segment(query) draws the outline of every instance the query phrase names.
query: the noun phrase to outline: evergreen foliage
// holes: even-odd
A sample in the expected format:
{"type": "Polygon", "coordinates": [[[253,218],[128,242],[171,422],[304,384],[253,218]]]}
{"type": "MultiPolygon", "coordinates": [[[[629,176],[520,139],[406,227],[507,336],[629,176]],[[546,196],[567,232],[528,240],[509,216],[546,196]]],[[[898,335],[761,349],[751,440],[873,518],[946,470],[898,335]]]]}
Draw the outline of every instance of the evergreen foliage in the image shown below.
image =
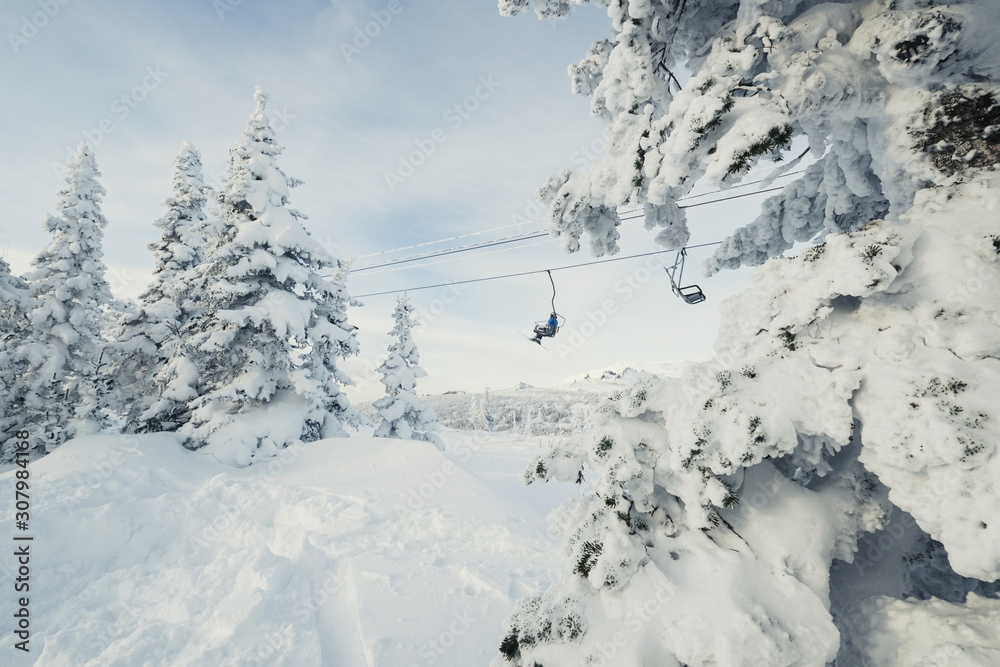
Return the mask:
{"type": "Polygon", "coordinates": [[[416,380],[427,375],[419,365],[419,352],[412,338],[412,329],[416,323],[413,318],[413,307],[405,296],[398,298],[393,314],[394,326],[389,334],[394,338],[387,351],[387,357],[378,368],[386,393],[384,397],[374,402],[373,406],[378,412],[382,420],[375,432],[376,437],[391,437],[427,441],[443,448],[443,444],[435,432],[437,424],[436,413],[427,402],[418,398],[416,392],[416,380]]]}
{"type": "Polygon", "coordinates": [[[105,276],[102,247],[103,231],[107,222],[100,208],[105,191],[97,180],[100,175],[91,148],[82,143],[67,167],[66,185],[59,193],[56,215],[48,215],[43,226],[52,236],[50,243],[33,261],[33,269],[26,275],[31,291],[30,309],[13,360],[16,370],[15,409],[20,427],[35,433],[33,455],[43,455],[70,438],[95,432],[106,422],[106,416],[100,408],[107,389],[99,373],[104,360],[102,332],[113,299],[105,276]]]}
{"type": "MultiPolygon", "coordinates": [[[[915,131],[936,169],[951,176],[963,167],[994,165],[1000,133],[995,131],[998,109],[992,89],[992,57],[980,26],[996,24],[995,10],[981,0],[938,8],[923,0],[879,1],[863,12],[859,3],[761,2],[754,0],[710,0],[675,2],[591,2],[608,8],[614,38],[597,40],[583,60],[569,69],[575,93],[591,97],[592,112],[608,124],[608,155],[578,172],[567,170],[551,177],[537,194],[549,207],[552,232],[564,236],[567,250],[576,251],[585,232],[595,255],[618,253],[618,207],[643,207],[647,229],[659,229],[656,242],[668,248],[681,248],[690,238],[685,211],[675,204],[698,184],[725,188],[736,184],[761,160],[782,161],[797,136],[814,161],[803,174],[765,201],[761,215],[726,239],[707,264],[708,272],[757,264],[786,251],[796,242],[821,240],[826,234],[859,229],[870,221],[904,212],[929,176],[916,164],[890,173],[870,157],[896,145],[913,146],[914,138],[884,132],[890,124],[915,131]],[[885,109],[904,98],[913,117],[887,123],[885,109]],[[691,76],[682,86],[674,73],[687,70],[691,76]]],[[[517,15],[533,6],[539,17],[562,17],[592,0],[499,0],[501,15],[517,15]]],[[[805,152],[764,180],[789,172],[805,157],[805,152]]]]}
{"type": "Polygon", "coordinates": [[[25,399],[25,386],[20,384],[25,366],[25,361],[17,356],[17,349],[24,339],[28,328],[28,314],[32,309],[32,298],[26,282],[21,278],[11,273],[10,267],[4,259],[0,257],[0,435],[0,443],[19,426],[19,413],[25,399]]]}
{"type": "MultiPolygon", "coordinates": [[[[559,444],[528,467],[527,481],[588,479],[592,487],[553,512],[549,524],[560,534],[570,565],[559,582],[519,603],[505,625],[496,665],[567,667],[588,664],[853,665],[885,662],[866,654],[879,611],[929,637],[948,621],[907,598],[996,596],[1000,569],[1000,497],[996,492],[1000,412],[985,397],[1000,389],[995,314],[1000,308],[996,159],[997,70],[1000,11],[981,0],[939,7],[922,0],[829,3],[734,0],[671,2],[595,2],[608,7],[614,38],[598,42],[570,76],[609,128],[608,156],[585,170],[552,177],[539,194],[550,205],[551,227],[573,251],[586,232],[596,253],[617,252],[617,206],[644,206],[647,228],[660,227],[657,243],[679,248],[688,242],[687,219],[675,203],[698,183],[727,187],[767,156],[776,161],[798,136],[813,156],[802,175],[764,203],[762,215],[724,241],[708,264],[709,271],[756,263],[751,290],[724,303],[715,359],[689,367],[680,379],[644,380],[614,398],[590,436],[559,444]],[[573,640],[555,632],[570,615],[580,615],[583,629],[573,640]],[[824,242],[792,259],[778,257],[799,240],[824,242]],[[670,72],[682,68],[692,73],[682,86],[670,72]],[[893,516],[913,517],[905,530],[893,516]]],[[[501,13],[515,14],[533,5],[539,16],[563,16],[583,2],[500,0],[501,13]]],[[[968,597],[994,610],[1000,602],[968,597]]],[[[776,172],[792,170],[804,154],[776,172]]]]}
{"type": "Polygon", "coordinates": [[[139,432],[169,430],[176,425],[172,421],[179,409],[178,401],[163,397],[167,388],[158,383],[170,375],[164,371],[166,364],[179,353],[182,329],[199,314],[199,295],[192,288],[195,268],[204,260],[204,240],[201,235],[209,191],[203,180],[201,157],[197,149],[185,141],[174,162],[173,171],[172,195],[164,201],[165,214],[153,224],[162,231],[160,239],[148,246],[154,257],[153,281],[140,297],[139,306],[130,308],[111,331],[115,361],[112,373],[117,407],[126,417],[126,429],[139,432]]]}
{"type": "Polygon", "coordinates": [[[321,274],[340,265],[302,226],[304,215],[288,207],[290,189],[302,182],[286,176],[276,163],[281,152],[266,114],[267,95],[258,88],[255,95],[255,110],[232,154],[227,183],[219,198],[219,222],[204,225],[209,231],[205,259],[195,270],[190,283],[199,296],[194,306],[200,314],[183,328],[184,344],[168,363],[159,381],[169,418],[184,423],[179,430],[189,448],[206,449],[224,461],[244,466],[295,442],[347,435],[343,427],[358,424],[359,417],[340,388],[351,381],[337,366],[338,359],[358,352],[354,328],[348,324],[345,309],[349,301],[341,279],[330,283],[321,274]],[[184,401],[183,412],[174,408],[184,401]]]}

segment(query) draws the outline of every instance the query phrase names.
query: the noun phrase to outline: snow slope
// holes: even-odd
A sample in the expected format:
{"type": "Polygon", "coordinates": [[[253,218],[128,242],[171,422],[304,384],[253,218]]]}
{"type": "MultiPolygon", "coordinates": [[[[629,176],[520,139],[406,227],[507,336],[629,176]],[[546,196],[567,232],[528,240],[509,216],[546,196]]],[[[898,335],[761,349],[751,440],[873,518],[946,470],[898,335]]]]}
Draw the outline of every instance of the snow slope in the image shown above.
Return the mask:
{"type": "MultiPolygon", "coordinates": [[[[444,432],[445,452],[428,443],[367,437],[327,440],[291,448],[269,463],[236,469],[182,448],[171,436],[99,436],[76,439],[31,465],[32,513],[31,654],[16,651],[9,621],[1,630],[5,664],[66,666],[207,665],[385,666],[486,664],[496,654],[498,629],[515,600],[551,581],[563,567],[558,542],[548,534],[543,517],[557,504],[580,489],[571,485],[522,486],[519,479],[526,462],[541,450],[537,441],[515,441],[499,434],[444,432]]],[[[3,498],[14,498],[13,471],[0,475],[3,498]]],[[[9,548],[0,563],[6,579],[16,566],[9,548]]],[[[12,619],[12,594],[0,599],[0,616],[12,619]]],[[[4,523],[13,525],[13,507],[3,507],[4,523]]]]}

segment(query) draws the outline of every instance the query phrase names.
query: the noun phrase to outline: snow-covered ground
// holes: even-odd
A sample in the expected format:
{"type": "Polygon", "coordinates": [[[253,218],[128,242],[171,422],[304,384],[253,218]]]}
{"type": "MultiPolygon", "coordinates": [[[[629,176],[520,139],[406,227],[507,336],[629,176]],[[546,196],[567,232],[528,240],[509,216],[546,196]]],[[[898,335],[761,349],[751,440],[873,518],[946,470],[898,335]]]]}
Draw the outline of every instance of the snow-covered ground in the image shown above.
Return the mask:
{"type": "MultiPolygon", "coordinates": [[[[591,482],[523,485],[524,470],[562,436],[551,434],[568,425],[556,420],[550,433],[531,436],[516,429],[492,432],[442,428],[443,451],[430,443],[359,435],[294,446],[273,459],[240,469],[218,462],[213,456],[184,450],[173,435],[100,435],[74,439],[31,465],[30,654],[14,650],[13,621],[0,628],[4,664],[85,667],[269,665],[304,667],[468,667],[496,662],[502,630],[517,601],[547,588],[573,567],[545,517],[564,501],[589,491],[591,482]]],[[[809,521],[753,528],[733,509],[723,515],[758,550],[738,582],[723,578],[713,550],[692,561],[693,571],[677,571],[673,561],[660,564],[682,580],[699,582],[664,608],[656,581],[619,593],[622,610],[646,604],[688,645],[699,615],[730,624],[779,562],[826,598],[829,585],[851,640],[847,657],[863,666],[983,667],[1000,664],[1000,605],[971,592],[965,605],[941,600],[900,599],[904,586],[889,561],[903,557],[912,536],[902,530],[888,552],[884,543],[893,526],[864,537],[857,553],[872,560],[862,569],[836,566],[829,584],[824,564],[808,562],[800,542],[818,539],[809,521]],[[707,605],[720,596],[737,596],[729,611],[707,605]]],[[[636,381],[674,375],[675,366],[663,366],[646,373],[623,364],[546,388],[523,387],[490,393],[496,405],[553,407],[576,399],[584,415],[636,381]]],[[[751,505],[766,494],[769,507],[784,503],[818,516],[836,507],[836,488],[826,500],[811,499],[796,485],[774,474],[767,494],[754,493],[749,478],[743,488],[751,505]]],[[[826,610],[799,608],[780,596],[768,613],[794,624],[826,610]]],[[[723,665],[743,664],[738,640],[730,647],[717,646],[723,665]]],[[[4,580],[14,579],[18,565],[10,548],[0,560],[4,580]]],[[[839,640],[831,629],[814,637],[817,656],[839,640]]],[[[0,473],[0,494],[14,498],[15,471],[0,473]]],[[[457,405],[477,406],[470,393],[429,397],[457,405]]],[[[13,595],[0,598],[0,615],[11,620],[16,610],[13,595]]],[[[684,548],[700,554],[709,539],[696,532],[684,548]]],[[[738,539],[721,554],[731,560],[744,550],[738,539]]],[[[578,649],[573,643],[550,647],[565,657],[578,649]]],[[[15,508],[7,505],[2,518],[13,527],[15,508]]],[[[624,656],[611,634],[605,644],[624,656]]],[[[570,521],[564,508],[549,519],[570,521]]],[[[822,667],[823,660],[796,663],[822,667]]]]}
{"type": "MultiPolygon", "coordinates": [[[[496,654],[502,622],[518,598],[551,582],[564,565],[558,543],[547,531],[545,515],[581,487],[557,483],[525,487],[519,480],[526,463],[540,452],[540,440],[501,434],[443,430],[444,452],[425,442],[365,437],[326,440],[286,450],[273,461],[238,470],[182,448],[172,437],[103,435],[76,439],[31,465],[31,653],[17,652],[10,619],[1,628],[4,665],[97,666],[262,665],[400,667],[431,665],[485,665],[496,654]]],[[[0,476],[3,498],[14,498],[14,472],[0,476]]],[[[7,548],[0,564],[9,582],[17,564],[7,548]]],[[[13,619],[13,598],[3,595],[0,617],[13,619]]],[[[13,507],[4,506],[4,523],[13,525],[13,507]]]]}

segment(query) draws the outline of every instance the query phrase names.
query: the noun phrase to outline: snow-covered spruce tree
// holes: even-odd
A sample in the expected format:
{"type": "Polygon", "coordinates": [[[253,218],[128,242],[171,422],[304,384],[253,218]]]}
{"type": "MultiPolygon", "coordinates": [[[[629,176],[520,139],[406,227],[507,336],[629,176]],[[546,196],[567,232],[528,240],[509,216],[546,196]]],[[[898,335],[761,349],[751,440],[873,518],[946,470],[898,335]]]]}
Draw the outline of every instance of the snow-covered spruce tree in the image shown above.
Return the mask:
{"type": "Polygon", "coordinates": [[[390,333],[394,340],[387,349],[387,357],[378,368],[387,395],[372,403],[382,420],[375,430],[374,436],[428,441],[442,448],[443,444],[436,432],[438,416],[428,403],[418,398],[416,394],[416,380],[427,375],[419,365],[419,352],[412,338],[411,332],[416,323],[413,317],[413,308],[406,297],[399,297],[393,314],[394,326],[390,333]]]}
{"type": "MultiPolygon", "coordinates": [[[[935,153],[922,163],[950,163],[946,168],[991,164],[993,135],[969,136],[987,117],[973,119],[977,103],[988,114],[995,45],[987,34],[996,21],[995,2],[976,0],[938,7],[929,0],[876,0],[872,2],[818,3],[812,0],[706,0],[619,2],[592,0],[608,8],[614,37],[595,42],[585,59],[569,69],[575,93],[591,96],[593,113],[608,123],[607,157],[578,172],[564,171],[550,178],[538,194],[549,206],[552,232],[566,236],[566,248],[575,252],[585,231],[595,254],[617,253],[618,206],[644,206],[647,229],[660,228],[656,241],[669,248],[682,246],[689,237],[685,214],[675,203],[698,183],[722,187],[733,185],[761,158],[778,158],[796,136],[806,137],[816,162],[780,194],[766,201],[762,216],[730,237],[709,263],[709,269],[759,263],[788,249],[792,243],[830,232],[855,230],[888,212],[895,217],[911,205],[916,190],[934,180],[920,169],[897,166],[919,142],[906,134],[946,103],[965,104],[968,117],[963,138],[923,136],[922,149],[935,153]],[[673,73],[683,69],[693,73],[682,88],[673,73]]],[[[585,1],[539,0],[533,4],[540,17],[563,17],[585,1]]],[[[500,0],[500,13],[511,16],[528,8],[529,0],[500,0]]]]}
{"type": "Polygon", "coordinates": [[[109,337],[115,342],[110,345],[115,354],[113,374],[114,391],[118,410],[126,415],[126,429],[139,432],[171,429],[180,402],[163,396],[165,387],[158,386],[156,379],[165,377],[164,367],[177,353],[183,327],[197,315],[199,295],[192,289],[193,269],[204,260],[203,240],[198,230],[206,218],[204,210],[209,190],[203,179],[201,157],[197,149],[185,140],[174,162],[172,195],[163,202],[167,212],[153,224],[162,231],[160,240],[148,246],[154,256],[153,280],[140,299],[138,307],[132,309],[110,330],[109,337]]]}
{"type": "Polygon", "coordinates": [[[488,431],[494,431],[496,426],[496,411],[489,387],[486,387],[482,396],[477,403],[474,415],[475,427],[477,430],[488,431]]]}
{"type": "MultiPolygon", "coordinates": [[[[323,409],[342,423],[353,426],[370,425],[370,421],[353,408],[341,387],[354,385],[353,380],[337,366],[336,360],[358,355],[359,347],[355,332],[356,328],[348,323],[347,308],[364,305],[349,295],[346,284],[350,271],[350,261],[333,259],[333,274],[322,287],[323,297],[317,304],[316,316],[313,320],[309,330],[311,353],[302,358],[302,366],[311,376],[322,394],[323,409]],[[350,332],[348,337],[343,332],[350,332]]],[[[326,422],[313,419],[309,423],[315,432],[309,438],[325,437],[326,429],[320,427],[326,422]]],[[[331,421],[329,434],[343,434],[331,421]]]]}
{"type": "MultiPolygon", "coordinates": [[[[608,157],[582,172],[555,176],[540,192],[571,251],[587,230],[597,253],[616,251],[618,205],[642,205],[660,244],[677,248],[688,240],[687,223],[674,202],[698,182],[732,185],[761,157],[775,156],[798,135],[804,135],[817,161],[716,252],[708,270],[769,261],[751,273],[753,288],[722,305],[723,323],[713,361],[692,365],[680,379],[644,382],[614,399],[593,435],[557,449],[533,462],[526,479],[592,480],[592,491],[562,505],[549,520],[571,556],[572,572],[541,593],[522,600],[506,624],[496,665],[556,667],[586,665],[785,665],[992,664],[1000,653],[998,636],[962,630],[962,617],[1000,615],[996,581],[1000,578],[1000,409],[993,397],[1000,388],[1000,217],[1000,108],[996,75],[1000,72],[999,7],[985,0],[941,6],[919,0],[830,3],[751,0],[607,2],[615,37],[597,43],[571,75],[609,126],[608,157]],[[777,257],[797,241],[823,241],[793,259],[777,257]],[[693,75],[679,87],[668,71],[684,68],[693,75]],[[912,636],[921,636],[920,655],[907,646],[912,636]]],[[[541,16],[566,15],[575,2],[535,1],[541,16]]],[[[501,1],[505,14],[527,9],[528,0],[501,1]]]]}
{"type": "Polygon", "coordinates": [[[31,296],[27,284],[24,279],[12,273],[9,264],[0,256],[0,327],[0,339],[6,341],[15,340],[27,323],[27,314],[31,307],[31,296]]]}
{"type": "Polygon", "coordinates": [[[59,192],[56,215],[49,215],[44,222],[45,229],[52,234],[51,242],[33,261],[33,269],[26,275],[33,298],[20,343],[14,352],[16,372],[17,419],[22,428],[32,432],[33,455],[43,455],[72,437],[96,432],[105,420],[99,405],[105,389],[99,370],[104,361],[101,331],[105,324],[105,312],[112,300],[102,257],[103,228],[108,224],[101,210],[101,202],[105,191],[97,180],[100,175],[90,147],[82,143],[68,166],[65,188],[59,192]]]}
{"type": "Polygon", "coordinates": [[[27,316],[31,309],[31,295],[25,281],[11,272],[10,267],[4,259],[0,257],[0,442],[19,426],[20,407],[24,399],[24,388],[18,381],[23,372],[25,361],[16,354],[17,348],[23,341],[28,322],[27,316]]]}
{"type": "Polygon", "coordinates": [[[208,225],[220,230],[207,241],[205,261],[196,268],[191,286],[200,293],[199,316],[181,330],[185,341],[168,364],[161,380],[166,400],[187,400],[186,411],[171,417],[184,423],[179,430],[189,448],[204,450],[227,462],[243,466],[296,442],[345,435],[344,426],[355,424],[359,417],[340,389],[351,380],[337,368],[337,359],[358,352],[354,328],[347,323],[345,304],[349,301],[340,282],[328,283],[320,273],[339,265],[301,225],[302,214],[287,207],[289,189],[302,182],[285,175],[275,161],[281,152],[265,112],[268,96],[258,88],[254,97],[256,107],[232,155],[227,183],[219,198],[221,225],[208,225]]]}

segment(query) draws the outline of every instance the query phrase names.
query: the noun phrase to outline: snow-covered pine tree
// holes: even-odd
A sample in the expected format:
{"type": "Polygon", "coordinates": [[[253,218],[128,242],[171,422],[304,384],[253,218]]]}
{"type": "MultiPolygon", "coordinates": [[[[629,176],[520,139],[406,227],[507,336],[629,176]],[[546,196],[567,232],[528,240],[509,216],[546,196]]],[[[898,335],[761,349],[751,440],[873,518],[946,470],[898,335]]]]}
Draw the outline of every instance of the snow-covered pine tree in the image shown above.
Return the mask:
{"type": "Polygon", "coordinates": [[[311,432],[304,439],[308,441],[343,433],[340,423],[353,426],[370,424],[369,420],[352,407],[341,387],[354,385],[353,380],[337,366],[337,360],[359,354],[359,346],[354,327],[348,323],[347,308],[362,306],[361,302],[349,296],[346,285],[350,270],[350,262],[334,259],[333,273],[326,283],[318,286],[324,295],[317,302],[315,315],[310,321],[307,334],[310,345],[309,353],[301,358],[303,370],[307,372],[316,399],[306,423],[311,432]]]}
{"type": "Polygon", "coordinates": [[[266,114],[267,95],[259,87],[255,94],[255,109],[232,155],[227,183],[219,198],[220,226],[207,242],[205,261],[198,267],[192,284],[200,293],[200,316],[184,327],[185,343],[168,365],[163,382],[166,397],[179,401],[192,394],[185,414],[174,416],[187,422],[179,429],[189,448],[204,449],[224,461],[243,466],[298,441],[345,435],[344,425],[354,425],[360,418],[339,388],[350,381],[337,367],[337,357],[357,353],[354,328],[347,323],[344,309],[348,300],[341,282],[328,283],[320,274],[339,265],[302,225],[303,215],[287,206],[289,189],[302,183],[285,175],[275,162],[281,152],[266,114]]]}
{"type": "Polygon", "coordinates": [[[475,417],[475,428],[479,430],[493,432],[496,427],[496,411],[493,399],[490,393],[489,387],[486,387],[482,396],[476,406],[475,417]]]}
{"type": "MultiPolygon", "coordinates": [[[[963,603],[997,612],[1000,572],[999,409],[992,397],[1000,388],[1000,218],[1000,105],[998,95],[1000,7],[983,0],[940,6],[921,0],[828,3],[749,0],[594,2],[608,6],[615,37],[598,42],[572,74],[577,91],[592,95],[594,112],[609,122],[609,156],[580,173],[563,172],[540,191],[571,251],[588,230],[595,252],[616,252],[618,205],[642,205],[660,244],[679,248],[688,238],[686,221],[674,202],[698,182],[733,185],[761,158],[778,155],[797,135],[805,136],[816,162],[765,206],[762,215],[728,239],[708,264],[709,271],[772,259],[751,273],[753,288],[722,305],[723,323],[713,361],[693,365],[677,380],[646,381],[621,394],[609,407],[593,436],[564,444],[531,464],[526,480],[591,478],[593,490],[564,504],[549,519],[571,557],[572,571],[548,589],[521,601],[507,623],[495,665],[559,667],[585,665],[893,665],[908,631],[928,640],[924,664],[990,664],[1000,652],[997,637],[959,631],[946,641],[940,629],[957,619],[963,603]],[[798,240],[824,241],[793,259],[777,257],[798,240]],[[683,69],[693,74],[681,87],[670,72],[683,69]]],[[[566,15],[576,3],[535,0],[540,16],[566,15]]],[[[500,0],[503,13],[528,8],[528,0],[500,0]]]]}
{"type": "Polygon", "coordinates": [[[35,456],[47,453],[70,438],[96,432],[105,421],[99,406],[105,389],[99,369],[104,362],[102,332],[106,313],[112,301],[110,288],[105,278],[102,248],[103,230],[108,223],[101,211],[101,201],[105,191],[97,180],[100,175],[91,149],[84,142],[69,163],[65,188],[59,192],[56,215],[49,215],[44,222],[45,229],[53,235],[48,247],[33,260],[33,269],[26,275],[32,295],[31,307],[21,343],[14,353],[18,369],[17,388],[19,425],[33,434],[35,456]]]}
{"type": "Polygon", "coordinates": [[[27,313],[30,309],[31,297],[27,284],[24,279],[12,273],[10,265],[0,256],[0,322],[3,327],[0,331],[0,339],[5,340],[14,339],[26,325],[27,313]]]}
{"type": "MultiPolygon", "coordinates": [[[[11,273],[10,265],[0,257],[0,442],[17,429],[24,388],[18,381],[19,375],[23,373],[24,361],[15,352],[22,342],[28,325],[27,315],[32,309],[30,292],[26,283],[22,278],[11,273]]],[[[1,460],[9,458],[5,452],[1,460]]]]}
{"type": "Polygon", "coordinates": [[[372,403],[383,421],[376,427],[375,436],[428,441],[439,447],[444,446],[436,433],[437,415],[428,403],[418,398],[416,394],[416,380],[427,375],[419,365],[419,352],[412,338],[411,331],[416,322],[413,318],[414,309],[406,297],[399,297],[393,314],[394,325],[389,335],[394,339],[387,349],[387,357],[378,368],[387,395],[372,403]]]}
{"type": "Polygon", "coordinates": [[[173,164],[172,195],[163,202],[167,212],[153,224],[162,231],[160,239],[148,246],[154,256],[153,280],[140,299],[138,307],[130,309],[109,334],[115,356],[113,379],[117,408],[126,415],[126,429],[140,432],[170,429],[175,425],[172,419],[178,410],[179,401],[163,397],[165,387],[158,386],[157,379],[169,378],[163,367],[178,353],[182,328],[198,314],[198,295],[192,288],[195,268],[204,260],[204,240],[198,231],[206,219],[204,210],[209,190],[203,179],[201,157],[197,149],[185,140],[173,164]]]}
{"type": "MultiPolygon", "coordinates": [[[[948,96],[965,95],[971,105],[985,89],[960,90],[952,74],[967,82],[983,80],[995,47],[982,32],[995,21],[995,3],[977,0],[940,7],[927,0],[828,3],[725,0],[611,3],[597,0],[593,4],[608,5],[614,37],[595,42],[585,59],[570,69],[574,92],[591,96],[593,113],[608,122],[607,156],[578,172],[565,171],[551,177],[538,194],[549,205],[552,232],[566,235],[566,248],[575,252],[585,231],[595,254],[617,253],[618,206],[644,206],[647,229],[660,228],[656,241],[669,248],[680,248],[689,238],[685,212],[674,203],[699,183],[726,188],[738,182],[761,158],[778,158],[796,136],[804,136],[815,159],[803,175],[767,201],[759,218],[730,237],[709,263],[709,269],[759,263],[790,248],[791,244],[831,232],[855,230],[887,213],[894,217],[909,207],[918,188],[929,181],[920,168],[888,173],[872,157],[912,146],[916,138],[928,152],[934,144],[930,136],[906,138],[904,128],[915,127],[948,96]],[[902,101],[911,117],[895,118],[885,110],[902,101]],[[674,73],[682,69],[693,73],[681,88],[674,73]],[[974,59],[976,72],[963,71],[974,59]]],[[[540,18],[564,16],[586,1],[540,0],[533,3],[540,18]]],[[[989,142],[985,136],[969,144],[935,146],[935,160],[963,166],[958,150],[989,142]]],[[[512,15],[528,9],[529,0],[500,0],[501,14],[512,15]]],[[[980,166],[990,164],[990,151],[979,150],[969,161],[980,166]]]]}
{"type": "Polygon", "coordinates": [[[523,434],[529,436],[534,435],[535,421],[536,414],[531,405],[526,405],[522,410],[522,425],[521,430],[523,434]]]}

